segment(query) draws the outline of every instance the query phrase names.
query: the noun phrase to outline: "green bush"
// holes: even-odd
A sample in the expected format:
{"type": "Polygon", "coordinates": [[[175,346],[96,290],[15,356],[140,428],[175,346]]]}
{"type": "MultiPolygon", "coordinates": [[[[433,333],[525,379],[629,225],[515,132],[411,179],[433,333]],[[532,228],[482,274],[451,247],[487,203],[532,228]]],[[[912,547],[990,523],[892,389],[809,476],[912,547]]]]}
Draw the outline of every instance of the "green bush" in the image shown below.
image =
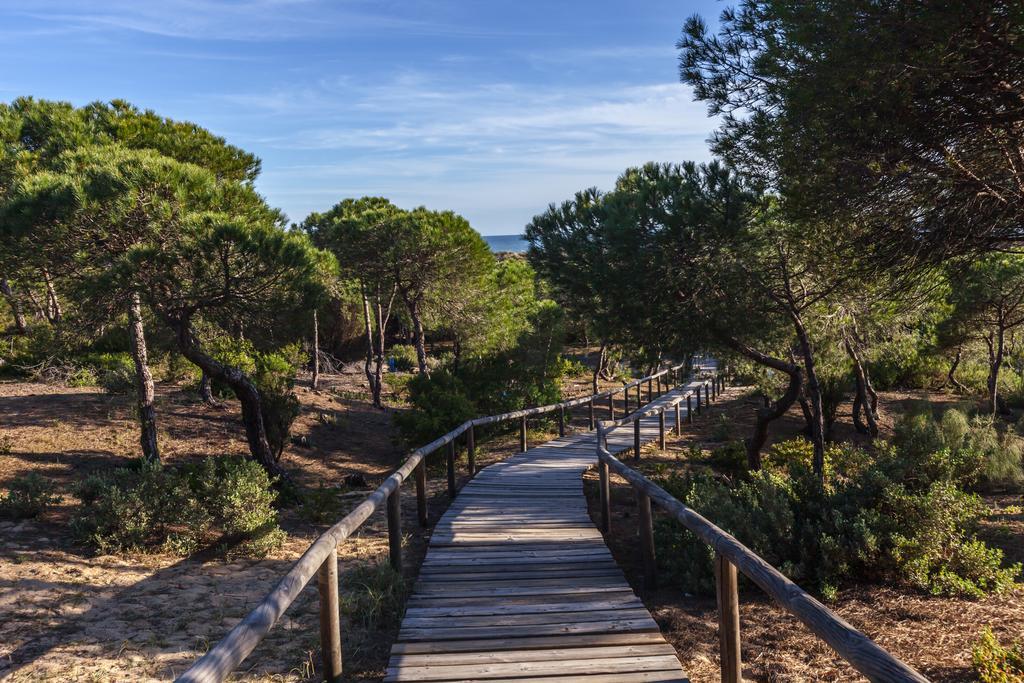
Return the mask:
{"type": "Polygon", "coordinates": [[[81,358],[81,362],[90,370],[95,379],[94,383],[110,394],[127,394],[135,391],[135,368],[134,361],[129,353],[123,352],[119,353],[108,352],[104,353],[93,353],[87,354],[81,358]]]}
{"type": "Polygon", "coordinates": [[[719,414],[712,429],[712,436],[713,440],[722,442],[730,440],[733,436],[735,429],[732,419],[727,414],[719,414]]]}
{"type": "MultiPolygon", "coordinates": [[[[919,474],[916,479],[908,475],[920,462],[897,449],[880,446],[870,455],[850,445],[828,449],[824,484],[810,471],[810,447],[799,440],[777,444],[768,454],[765,469],[730,482],[706,476],[658,480],[665,489],[732,534],[793,579],[807,587],[824,592],[851,580],[903,581],[933,594],[976,596],[1010,589],[1021,570],[1020,565],[1002,567],[1002,553],[976,539],[972,530],[983,509],[977,496],[962,492],[949,477],[930,480],[919,474]]],[[[663,522],[656,537],[669,573],[691,590],[702,591],[712,586],[710,551],[675,523],[663,522]]]]}
{"type": "Polygon", "coordinates": [[[990,627],[986,627],[972,649],[972,661],[974,669],[981,683],[1024,683],[1024,645],[1018,642],[1006,647],[999,642],[990,627]]]}
{"type": "Polygon", "coordinates": [[[734,440],[711,450],[705,462],[712,466],[722,473],[732,477],[743,477],[747,472],[747,458],[746,447],[742,441],[734,440]]]}
{"type": "Polygon", "coordinates": [[[409,400],[412,407],[410,411],[397,414],[394,419],[406,440],[417,444],[429,442],[477,415],[477,408],[470,398],[463,382],[447,370],[440,370],[429,375],[417,375],[408,382],[409,400]]]}
{"type": "Polygon", "coordinates": [[[0,500],[0,517],[7,517],[17,519],[39,517],[48,507],[61,501],[61,497],[54,493],[53,483],[35,472],[12,479],[7,485],[7,492],[0,500]]]}
{"type": "Polygon", "coordinates": [[[297,371],[305,361],[305,354],[298,343],[283,347],[275,352],[267,353],[252,352],[254,367],[252,378],[261,394],[261,410],[268,442],[276,458],[279,458],[289,438],[290,430],[300,412],[300,404],[293,390],[297,371]]]}
{"type": "Polygon", "coordinates": [[[271,488],[272,482],[265,469],[251,460],[230,458],[216,459],[213,481],[217,482],[216,490],[208,493],[206,500],[208,509],[224,533],[239,541],[229,550],[229,555],[262,556],[281,547],[286,536],[278,525],[277,511],[272,506],[278,494],[271,488]]]}
{"type": "Polygon", "coordinates": [[[907,475],[925,484],[940,480],[951,480],[966,488],[981,483],[991,486],[1011,486],[1024,482],[1024,470],[1022,466],[1023,440],[1007,430],[1001,433],[989,416],[979,416],[969,419],[959,410],[949,409],[937,423],[929,413],[919,413],[906,416],[897,423],[893,441],[904,454],[913,471],[908,471],[907,475]]]}
{"type": "Polygon", "coordinates": [[[198,384],[201,379],[201,370],[189,360],[179,353],[173,352],[167,354],[163,369],[164,371],[163,375],[165,380],[172,382],[187,384],[198,384]]]}
{"type": "Polygon", "coordinates": [[[149,552],[160,551],[187,556],[202,547],[212,531],[219,530],[231,543],[227,554],[261,556],[280,546],[285,534],[278,528],[276,512],[272,506],[276,495],[270,487],[272,483],[263,468],[251,461],[235,458],[208,458],[200,464],[176,469],[145,461],[84,479],[75,490],[83,504],[73,517],[71,525],[79,540],[103,553],[149,552]]]}
{"type": "Polygon", "coordinates": [[[395,369],[399,372],[412,372],[418,368],[418,359],[416,350],[414,346],[398,344],[391,347],[388,356],[395,359],[395,369]]]}
{"type": "Polygon", "coordinates": [[[67,377],[66,383],[68,387],[77,388],[90,387],[97,386],[99,382],[98,376],[92,368],[86,367],[77,367],[70,372],[67,377]]]}

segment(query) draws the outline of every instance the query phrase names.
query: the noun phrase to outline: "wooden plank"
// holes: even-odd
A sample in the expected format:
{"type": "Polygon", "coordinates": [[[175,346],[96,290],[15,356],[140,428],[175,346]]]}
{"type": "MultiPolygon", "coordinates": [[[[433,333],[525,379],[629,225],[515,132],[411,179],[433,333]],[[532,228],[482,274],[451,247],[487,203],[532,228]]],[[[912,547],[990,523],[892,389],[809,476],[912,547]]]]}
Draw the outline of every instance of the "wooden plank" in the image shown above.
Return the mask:
{"type": "MultiPolygon", "coordinates": [[[[434,530],[389,663],[386,681],[517,681],[649,682],[686,680],[673,649],[661,636],[656,623],[630,588],[591,519],[583,491],[582,474],[596,462],[596,435],[570,434],[483,469],[461,490],[434,530]]],[[[659,438],[657,415],[640,420],[640,438],[644,443],[659,438]]],[[[616,452],[633,447],[632,426],[624,436],[613,433],[608,446],[616,452]]],[[[672,401],[671,391],[658,401],[672,401]]]]}

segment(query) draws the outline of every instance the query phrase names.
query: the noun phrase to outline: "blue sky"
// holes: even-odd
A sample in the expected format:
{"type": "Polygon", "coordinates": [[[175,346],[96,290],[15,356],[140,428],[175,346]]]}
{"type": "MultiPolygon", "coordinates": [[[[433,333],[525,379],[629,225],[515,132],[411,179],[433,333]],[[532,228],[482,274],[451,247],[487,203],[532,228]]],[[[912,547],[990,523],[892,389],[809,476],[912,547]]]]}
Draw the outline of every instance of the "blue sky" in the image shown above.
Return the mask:
{"type": "Polygon", "coordinates": [[[421,206],[459,211],[483,234],[518,233],[531,217],[586,186],[609,187],[624,168],[648,161],[708,160],[707,138],[715,124],[678,79],[676,42],[685,18],[697,12],[713,23],[724,5],[707,0],[689,2],[578,0],[0,0],[0,100],[25,95],[83,103],[120,97],[173,118],[192,120],[263,158],[259,190],[294,221],[349,196],[384,195],[403,207],[421,206]]]}

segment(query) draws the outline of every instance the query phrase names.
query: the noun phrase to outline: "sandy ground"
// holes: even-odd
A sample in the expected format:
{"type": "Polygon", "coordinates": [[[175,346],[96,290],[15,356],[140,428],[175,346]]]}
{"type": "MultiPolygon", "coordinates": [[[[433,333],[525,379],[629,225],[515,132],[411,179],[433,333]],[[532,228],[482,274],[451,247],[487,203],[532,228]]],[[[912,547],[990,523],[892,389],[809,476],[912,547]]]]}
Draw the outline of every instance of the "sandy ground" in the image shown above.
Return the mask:
{"type": "MultiPolygon", "coordinates": [[[[264,560],[227,563],[213,552],[187,559],[168,556],[95,556],[74,544],[65,527],[75,499],[66,493],[63,502],[38,520],[0,522],[0,679],[12,680],[128,681],[170,678],[182,671],[256,604],[325,526],[303,521],[294,509],[283,512],[282,525],[290,534],[284,548],[264,560]]],[[[90,471],[125,463],[137,453],[136,430],[129,398],[108,396],[95,389],[76,389],[24,383],[0,383],[0,436],[10,452],[0,455],[0,482],[33,470],[55,481],[63,492],[90,471]]],[[[360,376],[328,378],[318,392],[297,388],[303,411],[292,433],[307,436],[309,447],[288,446],[282,461],[303,486],[335,485],[348,473],[361,473],[373,487],[402,459],[388,412],[375,410],[362,400],[360,376]]],[[[236,404],[213,409],[198,402],[190,391],[159,384],[157,401],[162,452],[165,462],[247,452],[236,404]]],[[[318,670],[316,586],[308,587],[267,639],[247,661],[240,678],[295,680],[310,678],[318,670]]],[[[380,678],[389,637],[346,629],[346,655],[353,680],[380,678]]],[[[385,560],[387,555],[386,521],[377,514],[340,550],[341,572],[359,563],[385,560]]],[[[424,543],[416,527],[407,527],[407,562],[414,572],[424,543]]],[[[433,515],[439,515],[446,503],[440,481],[431,481],[433,515]]],[[[405,519],[415,520],[414,496],[404,496],[405,519]]]]}
{"type": "MultiPolygon", "coordinates": [[[[325,526],[304,521],[295,510],[283,511],[282,524],[290,535],[283,549],[263,560],[227,562],[210,553],[189,558],[95,556],[73,544],[65,525],[75,501],[67,495],[63,503],[36,521],[0,521],[0,680],[126,681],[171,679],[227,632],[264,595],[325,526]]],[[[124,463],[137,455],[136,432],[130,400],[90,390],[21,383],[0,383],[0,439],[10,451],[0,456],[0,481],[34,470],[54,480],[64,490],[90,470],[124,463]]],[[[1020,594],[974,602],[930,598],[890,588],[862,588],[841,593],[833,609],[937,681],[969,681],[969,649],[982,625],[991,623],[1000,636],[1024,636],[1024,603],[1020,594]]],[[[307,437],[308,447],[289,445],[282,462],[304,486],[335,485],[348,473],[361,473],[373,487],[402,460],[404,453],[391,426],[391,415],[366,405],[360,375],[329,378],[318,392],[298,388],[303,410],[293,433],[307,437]]],[[[842,662],[790,617],[755,593],[742,595],[745,677],[764,681],[849,680],[856,678],[842,662]]],[[[236,405],[210,409],[178,387],[161,385],[157,393],[163,456],[169,461],[246,452],[236,405]]],[[[236,679],[289,682],[317,678],[319,668],[316,590],[309,586],[270,635],[246,661],[236,679]]],[[[695,681],[717,680],[717,626],[713,601],[687,596],[669,587],[643,594],[649,606],[695,681]]],[[[694,441],[710,447],[718,413],[729,413],[737,435],[746,434],[754,401],[732,389],[728,398],[670,442],[667,453],[646,452],[645,463],[678,462],[675,455],[694,441]]],[[[369,632],[346,623],[342,637],[349,680],[380,680],[393,632],[369,632]]],[[[621,480],[615,488],[615,523],[611,547],[638,588],[634,497],[621,480]]],[[[986,519],[984,533],[1017,560],[1024,559],[1024,519],[1019,496],[992,497],[990,504],[1011,509],[986,519]]],[[[360,563],[385,560],[388,552],[384,515],[376,515],[339,551],[342,573],[360,563]]],[[[412,488],[403,497],[408,577],[413,579],[427,538],[416,526],[412,488]]],[[[502,459],[517,449],[517,435],[512,432],[478,444],[479,466],[502,459]]],[[[446,506],[443,457],[430,466],[431,515],[436,519],[446,506]]],[[[904,402],[922,399],[952,400],[941,395],[883,395],[883,412],[891,416],[904,402]]],[[[553,423],[531,424],[530,444],[550,438],[553,423]]],[[[794,412],[773,433],[796,434],[803,422],[794,412]]],[[[567,397],[590,393],[585,377],[565,387],[567,397]]],[[[586,428],[586,408],[571,414],[573,428],[586,428]]],[[[836,435],[846,437],[853,427],[841,421],[836,435]]],[[[459,475],[465,474],[465,455],[460,453],[459,475]]]]}
{"type": "MultiPolygon", "coordinates": [[[[862,586],[842,591],[828,606],[893,654],[915,667],[933,682],[976,681],[970,662],[971,648],[983,627],[989,624],[1002,640],[1024,639],[1024,590],[978,601],[931,597],[910,589],[875,586],[862,586]]],[[[685,594],[678,587],[666,586],[644,591],[637,532],[637,511],[634,493],[625,481],[613,475],[612,533],[609,539],[612,552],[677,651],[693,683],[719,680],[717,611],[714,599],[685,594]]],[[[741,587],[741,631],[744,680],[769,681],[840,681],[865,680],[813,634],[754,587],[741,587]]],[[[694,443],[706,450],[720,444],[715,433],[722,414],[728,415],[734,438],[749,434],[753,410],[760,402],[739,388],[733,388],[692,425],[684,425],[683,436],[669,438],[662,453],[651,445],[644,450],[641,469],[650,471],[689,466],[678,458],[694,443]]],[[[1008,561],[1024,561],[1024,500],[1020,494],[986,495],[986,502],[994,509],[983,522],[980,534],[989,542],[1004,549],[1008,561]]],[[[881,394],[883,437],[892,429],[893,417],[914,401],[926,399],[942,404],[954,401],[950,396],[915,392],[881,394]]],[[[798,435],[804,424],[799,410],[792,411],[772,427],[772,439],[779,440],[798,435]]],[[[600,518],[596,470],[585,475],[592,519],[600,518]]],[[[855,430],[846,415],[835,426],[836,437],[853,438],[855,430]]]]}

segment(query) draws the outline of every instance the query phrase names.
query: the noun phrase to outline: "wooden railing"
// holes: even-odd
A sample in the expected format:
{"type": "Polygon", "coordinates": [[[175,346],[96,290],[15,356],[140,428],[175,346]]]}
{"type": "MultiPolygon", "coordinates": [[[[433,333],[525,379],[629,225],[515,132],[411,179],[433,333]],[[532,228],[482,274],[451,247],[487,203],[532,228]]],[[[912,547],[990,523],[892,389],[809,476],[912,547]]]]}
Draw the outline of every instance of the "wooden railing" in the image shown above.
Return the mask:
{"type": "Polygon", "coordinates": [[[627,413],[630,409],[632,390],[636,390],[636,409],[643,405],[643,389],[646,384],[648,402],[665,391],[680,378],[685,364],[679,364],[611,390],[554,404],[470,420],[430,443],[413,451],[404,463],[347,515],[317,538],[264,599],[223,638],[176,680],[188,683],[206,683],[222,681],[256,648],[313,577],[317,576],[320,601],[320,627],[325,681],[339,681],[342,673],[342,659],[338,580],[337,548],[375,512],[385,505],[388,525],[390,563],[398,570],[402,570],[401,485],[411,475],[415,475],[418,521],[421,526],[427,526],[426,464],[428,456],[445,447],[447,452],[447,485],[450,499],[456,495],[456,447],[458,439],[464,436],[467,449],[469,475],[475,475],[476,428],[513,421],[519,421],[519,446],[521,451],[527,450],[527,419],[557,413],[559,434],[564,436],[571,409],[584,405],[588,406],[588,425],[591,430],[596,427],[596,411],[605,409],[603,403],[606,398],[609,418],[615,420],[615,395],[623,394],[622,409],[627,413]]]}
{"type": "Polygon", "coordinates": [[[718,376],[684,395],[645,411],[638,411],[622,419],[598,422],[597,447],[601,519],[600,526],[603,533],[609,533],[611,519],[610,472],[614,472],[627,481],[637,496],[640,547],[645,586],[654,586],[657,576],[653,529],[652,501],[686,528],[714,549],[716,590],[718,609],[721,673],[722,683],[741,683],[741,661],[738,582],[737,570],[763,590],[868,679],[880,683],[928,682],[926,678],[879,646],[806,592],[732,536],[675,498],[637,471],[624,464],[607,450],[607,435],[611,430],[632,423],[634,427],[634,460],[640,457],[640,421],[642,417],[659,416],[661,448],[665,448],[665,411],[675,407],[677,434],[681,428],[679,417],[680,404],[685,400],[688,405],[695,392],[697,411],[701,408],[701,390],[703,386],[705,405],[716,397],[719,390],[724,388],[723,380],[718,376]]]}

